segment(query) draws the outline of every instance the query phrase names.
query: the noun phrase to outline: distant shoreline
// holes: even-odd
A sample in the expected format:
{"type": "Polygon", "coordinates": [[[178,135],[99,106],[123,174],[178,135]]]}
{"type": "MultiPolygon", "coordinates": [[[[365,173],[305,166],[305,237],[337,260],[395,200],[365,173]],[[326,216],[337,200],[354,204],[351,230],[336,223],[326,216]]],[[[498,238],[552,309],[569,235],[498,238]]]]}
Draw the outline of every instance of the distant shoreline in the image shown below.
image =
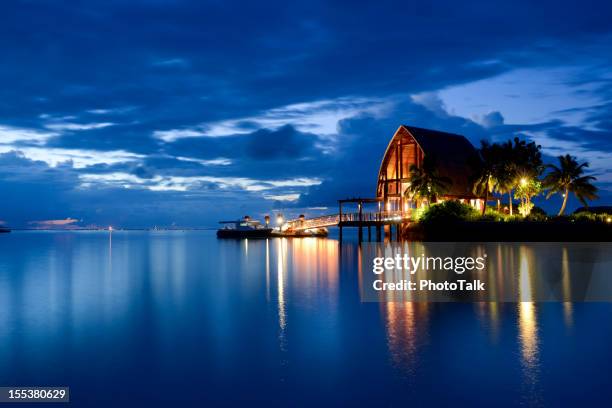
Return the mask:
{"type": "MultiPolygon", "coordinates": [[[[216,227],[188,227],[184,228],[119,228],[113,229],[112,232],[125,231],[199,231],[216,230],[216,227]]],[[[95,228],[84,228],[62,229],[55,229],[49,228],[45,229],[37,228],[18,228],[6,227],[13,231],[54,231],[69,232],[88,231],[92,231],[109,232],[109,229],[95,228]]]]}

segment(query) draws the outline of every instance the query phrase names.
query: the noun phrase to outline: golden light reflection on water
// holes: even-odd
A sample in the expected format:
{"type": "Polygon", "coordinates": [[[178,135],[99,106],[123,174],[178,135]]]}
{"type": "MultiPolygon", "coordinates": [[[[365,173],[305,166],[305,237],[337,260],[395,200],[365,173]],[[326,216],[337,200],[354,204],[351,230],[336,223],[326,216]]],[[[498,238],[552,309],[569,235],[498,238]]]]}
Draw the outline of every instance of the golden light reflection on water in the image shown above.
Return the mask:
{"type": "Polygon", "coordinates": [[[533,301],[532,282],[533,260],[533,255],[529,249],[522,245],[519,249],[519,300],[523,302],[533,301]]]}
{"type": "Polygon", "coordinates": [[[571,297],[571,292],[572,288],[571,281],[568,250],[565,246],[562,250],[562,281],[563,301],[564,299],[563,308],[564,322],[567,329],[571,329],[573,326],[573,305],[570,301],[571,297]]]}
{"type": "Polygon", "coordinates": [[[329,306],[326,310],[329,318],[333,318],[336,310],[338,299],[339,269],[339,249],[336,241],[316,238],[306,238],[296,239],[278,238],[274,240],[276,244],[275,253],[271,254],[269,242],[266,242],[266,283],[267,299],[270,300],[270,270],[269,266],[271,257],[276,256],[276,285],[280,350],[287,351],[287,339],[286,334],[288,322],[287,309],[287,297],[309,307],[314,307],[322,300],[328,301],[329,306]]]}
{"type": "Polygon", "coordinates": [[[539,336],[536,305],[533,301],[533,286],[535,270],[535,255],[532,249],[522,246],[519,249],[519,295],[520,301],[518,304],[518,338],[520,346],[521,359],[521,363],[523,371],[523,378],[524,396],[525,400],[533,404],[538,402],[540,393],[538,387],[540,370],[539,351],[539,336]]]}
{"type": "Polygon", "coordinates": [[[529,369],[537,368],[539,347],[536,308],[535,304],[532,302],[518,302],[518,309],[519,342],[520,342],[523,366],[529,369]]]}
{"type": "Polygon", "coordinates": [[[269,239],[266,239],[265,261],[266,275],[266,299],[269,303],[270,299],[270,246],[269,239]]]}
{"type": "Polygon", "coordinates": [[[284,293],[285,289],[284,284],[284,273],[286,266],[286,239],[277,239],[277,289],[279,325],[281,332],[280,336],[283,338],[286,324],[285,298],[284,293]]]}
{"type": "Polygon", "coordinates": [[[388,302],[381,304],[381,310],[385,319],[385,326],[387,333],[387,341],[391,359],[394,365],[399,368],[407,374],[411,375],[415,374],[419,364],[419,348],[425,341],[427,337],[427,329],[430,304],[421,302],[388,302]]]}
{"type": "Polygon", "coordinates": [[[339,275],[339,251],[337,242],[331,240],[310,237],[306,238],[288,240],[291,247],[291,266],[295,274],[292,282],[296,288],[305,289],[313,295],[312,289],[315,287],[319,295],[322,291],[330,295],[330,299],[336,300],[334,295],[337,291],[339,275]]]}
{"type": "MultiPolygon", "coordinates": [[[[560,252],[555,251],[557,262],[551,262],[555,257],[543,258],[551,253],[541,252],[536,246],[500,244],[486,248],[489,257],[486,278],[492,290],[486,297],[489,301],[474,302],[475,311],[482,321],[487,323],[485,327],[490,336],[490,345],[499,344],[501,320],[508,310],[500,303],[493,300],[500,296],[516,295],[516,326],[520,360],[526,391],[536,402],[541,394],[539,384],[541,358],[537,298],[538,290],[550,291],[548,277],[560,277],[564,299],[572,299],[572,290],[569,272],[569,252],[565,247],[560,252]]],[[[384,318],[389,352],[393,363],[412,374],[418,366],[420,349],[428,336],[428,322],[434,306],[427,302],[411,302],[409,293],[383,293],[379,295],[381,311],[384,318]]],[[[411,278],[404,270],[391,270],[384,273],[384,281],[397,281],[401,279],[421,279],[421,271],[411,278]]],[[[373,254],[364,255],[359,249],[358,256],[359,260],[358,269],[360,285],[370,284],[364,274],[371,273],[366,266],[362,266],[362,259],[373,254]]],[[[566,301],[563,305],[564,320],[567,327],[572,327],[572,303],[566,301]]],[[[427,245],[413,243],[403,248],[404,253],[421,253],[427,251],[427,245]]],[[[391,256],[389,249],[383,246],[375,249],[374,256],[391,256]]],[[[473,253],[482,253],[485,248],[476,246],[473,253]]]]}

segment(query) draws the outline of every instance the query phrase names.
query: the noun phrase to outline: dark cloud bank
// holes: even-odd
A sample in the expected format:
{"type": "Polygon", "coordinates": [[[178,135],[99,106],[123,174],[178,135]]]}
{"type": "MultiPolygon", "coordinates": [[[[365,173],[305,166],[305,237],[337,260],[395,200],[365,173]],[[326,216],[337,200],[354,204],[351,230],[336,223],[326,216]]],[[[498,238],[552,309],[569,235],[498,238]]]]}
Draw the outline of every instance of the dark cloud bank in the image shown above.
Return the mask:
{"type": "MultiPolygon", "coordinates": [[[[297,212],[306,207],[334,206],[339,197],[373,195],[380,158],[393,132],[403,123],[465,134],[475,145],[482,139],[500,140],[517,135],[579,145],[588,158],[611,153],[612,77],[606,68],[612,60],[611,6],[605,2],[586,8],[583,3],[533,2],[474,2],[366,3],[361,5],[324,2],[244,4],[189,2],[95,2],[77,6],[46,2],[7,4],[0,20],[3,61],[0,72],[0,184],[4,197],[0,205],[0,218],[14,226],[30,226],[32,221],[74,218],[82,225],[154,226],[161,225],[211,226],[217,220],[247,213],[258,215],[276,208],[297,212]],[[588,84],[588,92],[602,102],[582,110],[583,124],[571,124],[551,117],[527,124],[506,123],[503,110],[490,112],[477,120],[454,115],[436,95],[437,90],[522,69],[546,69],[578,64],[586,67],[571,85],[588,84]],[[67,151],[107,159],[53,162],[45,152],[56,152],[63,161],[67,151]],[[172,131],[193,132],[191,136],[164,141],[156,132],[172,131]],[[24,130],[53,133],[35,140],[22,137],[24,130]],[[210,138],[211,124],[222,124],[231,130],[210,138]],[[301,194],[298,201],[274,200],[293,194],[301,194]],[[282,111],[280,121],[276,109],[306,103],[282,111]],[[329,131],[329,122],[336,120],[335,129],[329,131]],[[321,126],[305,126],[312,120],[321,126]]],[[[603,201],[610,202],[610,175],[599,167],[603,201]]],[[[552,209],[558,204],[553,200],[542,204],[552,209]]]]}

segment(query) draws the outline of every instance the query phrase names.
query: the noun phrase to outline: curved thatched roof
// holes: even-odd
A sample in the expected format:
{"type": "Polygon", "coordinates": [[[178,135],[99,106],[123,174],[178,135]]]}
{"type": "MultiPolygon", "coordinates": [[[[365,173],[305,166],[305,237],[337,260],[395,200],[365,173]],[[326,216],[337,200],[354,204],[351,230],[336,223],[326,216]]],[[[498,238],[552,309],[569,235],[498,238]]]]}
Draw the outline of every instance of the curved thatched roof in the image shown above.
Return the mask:
{"type": "MultiPolygon", "coordinates": [[[[401,125],[388,145],[390,146],[399,138],[409,136],[413,138],[425,156],[430,155],[435,156],[439,173],[451,179],[452,185],[448,195],[463,197],[473,197],[474,195],[471,190],[471,182],[473,171],[470,163],[478,156],[477,152],[473,145],[464,136],[456,134],[427,129],[405,125],[401,125]]],[[[388,147],[382,162],[384,164],[390,151],[388,147]]]]}

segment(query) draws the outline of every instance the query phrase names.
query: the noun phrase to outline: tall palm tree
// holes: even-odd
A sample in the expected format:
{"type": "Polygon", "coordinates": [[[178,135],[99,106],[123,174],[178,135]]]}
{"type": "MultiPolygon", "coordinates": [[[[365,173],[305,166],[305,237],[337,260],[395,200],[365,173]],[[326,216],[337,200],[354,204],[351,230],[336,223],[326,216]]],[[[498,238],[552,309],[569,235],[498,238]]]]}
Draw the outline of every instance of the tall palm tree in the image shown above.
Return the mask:
{"type": "Polygon", "coordinates": [[[495,176],[496,182],[495,189],[502,194],[508,194],[508,203],[510,215],[513,215],[513,208],[512,195],[515,184],[516,177],[516,167],[513,158],[514,149],[511,141],[509,140],[499,146],[499,156],[498,163],[495,169],[495,176]]]}
{"type": "Polygon", "coordinates": [[[437,197],[447,192],[453,182],[450,178],[440,175],[437,168],[435,155],[425,155],[421,166],[410,165],[410,184],[405,193],[411,197],[416,196],[422,198],[427,198],[428,205],[437,201],[437,197]]]}
{"type": "Polygon", "coordinates": [[[552,165],[547,165],[551,170],[544,179],[544,186],[550,189],[546,197],[550,198],[553,194],[563,192],[563,201],[558,216],[563,215],[565,209],[570,191],[586,206],[588,206],[587,200],[593,200],[598,198],[597,189],[591,182],[597,179],[592,176],[583,176],[584,169],[588,167],[588,162],[579,164],[575,158],[567,154],[568,155],[558,157],[559,161],[559,167],[552,165]]]}
{"type": "Polygon", "coordinates": [[[484,204],[482,210],[482,215],[485,215],[489,194],[493,192],[497,185],[496,173],[497,173],[496,169],[499,165],[500,157],[500,150],[501,146],[497,144],[492,145],[484,140],[481,143],[481,147],[479,150],[478,161],[476,167],[475,178],[473,184],[473,193],[480,197],[484,196],[484,204]]]}

